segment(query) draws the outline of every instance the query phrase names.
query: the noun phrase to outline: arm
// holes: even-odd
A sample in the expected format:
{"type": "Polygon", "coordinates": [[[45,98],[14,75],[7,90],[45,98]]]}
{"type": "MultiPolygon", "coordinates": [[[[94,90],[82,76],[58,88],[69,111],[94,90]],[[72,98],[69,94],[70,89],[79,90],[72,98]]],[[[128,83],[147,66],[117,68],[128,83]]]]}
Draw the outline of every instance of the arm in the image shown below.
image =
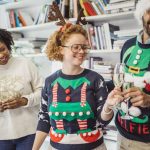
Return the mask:
{"type": "Polygon", "coordinates": [[[37,131],[36,134],[34,142],[32,149],[33,150],[39,150],[42,144],[47,136],[47,133],[41,131],[37,131]]]}
{"type": "MultiPolygon", "coordinates": [[[[50,128],[50,122],[48,112],[48,98],[46,84],[45,85],[45,86],[43,90],[42,91],[42,97],[41,106],[39,114],[39,121],[38,123],[36,135],[33,146],[33,150],[39,150],[39,149],[44,141],[49,132],[50,128]]],[[[47,81],[44,82],[47,83],[47,81]]]]}
{"type": "Polygon", "coordinates": [[[30,84],[32,91],[30,94],[22,95],[23,96],[19,95],[17,97],[4,102],[2,104],[4,110],[7,109],[15,109],[19,107],[31,107],[39,104],[40,103],[41,95],[41,91],[43,83],[43,79],[40,76],[37,70],[37,69],[34,64],[30,61],[25,64],[27,64],[27,68],[29,71],[30,84]]]}
{"type": "Polygon", "coordinates": [[[113,110],[112,110],[115,105],[116,105],[122,101],[123,101],[124,97],[123,99],[122,93],[120,88],[114,88],[113,92],[112,90],[111,92],[108,96],[106,101],[102,110],[101,116],[103,119],[104,120],[110,120],[113,116],[113,110]]]}
{"type": "Polygon", "coordinates": [[[29,60],[28,65],[29,69],[31,78],[31,82],[30,82],[33,92],[29,94],[23,95],[22,94],[22,98],[26,98],[28,100],[26,105],[23,107],[30,107],[40,104],[41,95],[41,91],[43,86],[43,78],[40,76],[38,71],[35,65],[30,61],[29,60]]]}
{"type": "Polygon", "coordinates": [[[103,108],[108,95],[108,92],[105,81],[104,80],[100,75],[99,78],[96,80],[95,85],[95,95],[97,103],[97,112],[98,120],[100,123],[101,124],[105,126],[106,125],[110,122],[113,116],[113,112],[112,111],[110,115],[105,115],[103,112],[103,108]]]}

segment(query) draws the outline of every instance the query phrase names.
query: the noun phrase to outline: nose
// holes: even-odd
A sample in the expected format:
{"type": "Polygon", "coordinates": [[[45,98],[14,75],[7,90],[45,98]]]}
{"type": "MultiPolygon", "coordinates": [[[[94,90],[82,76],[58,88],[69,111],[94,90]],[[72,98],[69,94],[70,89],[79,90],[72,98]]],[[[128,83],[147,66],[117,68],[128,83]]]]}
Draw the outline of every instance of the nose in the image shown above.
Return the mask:
{"type": "Polygon", "coordinates": [[[1,58],[5,55],[3,53],[0,53],[0,58],[1,58]]]}

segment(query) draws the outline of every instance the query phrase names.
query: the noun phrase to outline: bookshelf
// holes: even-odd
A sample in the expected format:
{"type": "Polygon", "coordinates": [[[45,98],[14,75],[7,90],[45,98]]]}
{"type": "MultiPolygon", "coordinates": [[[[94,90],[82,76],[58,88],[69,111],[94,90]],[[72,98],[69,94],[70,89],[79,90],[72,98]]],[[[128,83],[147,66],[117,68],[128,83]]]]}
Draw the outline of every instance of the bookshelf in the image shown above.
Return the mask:
{"type": "MultiPolygon", "coordinates": [[[[7,22],[6,18],[4,23],[3,19],[7,17],[7,12],[12,9],[17,9],[22,10],[26,9],[30,11],[35,17],[34,7],[39,10],[39,5],[49,4],[53,1],[51,0],[24,0],[22,1],[5,4],[1,6],[0,7],[0,15],[4,17],[0,17],[0,27],[3,27],[8,29],[8,31],[13,32],[19,32],[23,33],[25,37],[43,37],[48,38],[51,33],[56,29],[58,28],[55,24],[55,22],[44,23],[42,24],[31,25],[23,27],[9,28],[7,26],[7,22]]],[[[85,17],[87,21],[91,22],[96,26],[100,25],[104,23],[114,23],[112,24],[117,25],[120,27],[120,31],[116,31],[116,34],[122,33],[126,34],[129,33],[138,32],[140,27],[137,25],[134,16],[134,11],[126,11],[128,12],[123,12],[111,14],[106,14],[94,16],[89,16],[85,17]]],[[[94,57],[95,56],[103,57],[104,61],[111,61],[113,65],[114,64],[119,61],[120,49],[100,49],[96,50],[94,49],[90,51],[89,55],[94,57]]],[[[37,59],[43,57],[42,60],[45,60],[45,54],[41,53],[42,54],[27,54],[21,55],[29,58],[34,57],[37,59]]],[[[70,22],[74,22],[77,20],[74,18],[69,19],[70,22]]],[[[54,68],[58,69],[60,65],[59,63],[57,68],[57,66],[58,65],[54,64],[54,68]]],[[[47,64],[48,68],[49,68],[53,69],[51,64],[51,66],[47,64]]],[[[18,57],[18,54],[13,56],[18,57]]],[[[43,63],[46,68],[46,64],[43,63]]],[[[40,63],[42,63],[40,59],[40,63]]],[[[53,72],[53,71],[54,70],[50,71],[53,72]]]]}
{"type": "MultiPolygon", "coordinates": [[[[125,33],[135,33],[139,31],[139,29],[136,29],[135,31],[135,25],[136,23],[134,23],[134,26],[132,25],[134,21],[135,22],[134,15],[134,11],[126,11],[124,12],[116,13],[99,15],[95,16],[89,16],[85,17],[87,21],[91,22],[96,26],[102,25],[104,23],[108,23],[113,24],[119,26],[121,31],[115,31],[116,34],[120,34],[120,32],[125,33]],[[128,22],[127,26],[126,23],[126,22],[128,22]]],[[[51,33],[58,28],[55,24],[55,22],[50,22],[46,23],[39,24],[33,25],[35,24],[22,27],[16,27],[14,28],[6,27],[6,23],[2,26],[4,27],[5,26],[9,32],[19,32],[24,34],[24,37],[37,37],[41,36],[47,38],[48,38],[51,33]]],[[[24,0],[17,2],[13,2],[2,5],[1,8],[3,7],[3,15],[7,17],[7,12],[13,9],[18,10],[29,10],[29,12],[33,13],[33,16],[35,16],[34,8],[39,9],[39,6],[47,4],[51,4],[52,0],[39,0],[37,4],[37,1],[35,0],[29,0],[31,1],[25,0],[24,0]]],[[[95,56],[93,55],[98,55],[107,59],[109,59],[108,55],[110,54],[112,57],[111,58],[114,63],[118,57],[119,58],[120,49],[113,48],[111,49],[105,48],[107,49],[101,48],[101,49],[94,50],[96,49],[91,50],[89,55],[95,56]]],[[[70,18],[69,21],[71,22],[75,22],[76,20],[76,18],[70,18]]],[[[2,22],[0,18],[0,28],[3,21],[2,22]]],[[[137,28],[139,28],[138,25],[137,28]]],[[[40,55],[43,56],[43,55],[44,54],[40,55]]],[[[118,62],[119,59],[117,59],[118,62]]]]}
{"type": "MultiPolygon", "coordinates": [[[[109,22],[113,20],[113,21],[122,20],[123,17],[124,20],[133,19],[134,17],[134,12],[132,11],[130,12],[124,12],[117,14],[110,14],[98,16],[93,16],[85,17],[87,21],[94,22],[106,22],[110,21],[109,22]]],[[[56,24],[55,20],[54,22],[51,22],[42,24],[32,25],[24,27],[10,28],[7,29],[11,32],[19,31],[22,32],[27,31],[36,30],[51,29],[49,28],[54,27],[56,26],[55,22],[56,24]]],[[[71,22],[75,22],[76,20],[76,18],[72,18],[68,20],[71,22]]]]}

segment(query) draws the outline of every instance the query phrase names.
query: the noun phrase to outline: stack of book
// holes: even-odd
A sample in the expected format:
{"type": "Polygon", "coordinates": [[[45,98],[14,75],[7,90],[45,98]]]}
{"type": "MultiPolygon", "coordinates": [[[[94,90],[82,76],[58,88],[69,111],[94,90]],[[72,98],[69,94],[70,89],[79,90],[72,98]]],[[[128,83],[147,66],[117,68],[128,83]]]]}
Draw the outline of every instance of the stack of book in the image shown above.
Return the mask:
{"type": "Polygon", "coordinates": [[[113,78],[113,74],[114,66],[113,65],[109,65],[105,64],[105,62],[104,62],[100,64],[98,64],[93,66],[93,70],[97,72],[101,75],[102,75],[106,82],[107,81],[114,79],[113,78]]]}
{"type": "Polygon", "coordinates": [[[31,38],[27,37],[29,38],[20,38],[16,40],[14,40],[14,50],[13,52],[19,55],[19,54],[23,55],[24,54],[34,54],[41,53],[43,45],[45,45],[47,40],[47,38],[35,38],[29,37],[31,38]]]}
{"type": "Polygon", "coordinates": [[[114,67],[111,63],[103,61],[104,60],[100,57],[92,56],[89,58],[89,67],[90,69],[95,71],[101,75],[102,75],[106,82],[107,81],[112,80],[113,76],[113,73],[114,67]]]}
{"type": "Polygon", "coordinates": [[[132,29],[128,30],[124,30],[116,31],[113,33],[117,36],[117,40],[115,42],[114,40],[113,49],[121,49],[123,45],[125,42],[126,41],[129,39],[130,39],[136,36],[137,34],[138,36],[138,32],[139,33],[141,29],[132,29]]]}
{"type": "Polygon", "coordinates": [[[111,13],[116,13],[130,11],[134,11],[135,9],[136,4],[137,0],[110,0],[109,3],[105,8],[106,13],[111,14],[109,13],[113,14],[111,13]]]}

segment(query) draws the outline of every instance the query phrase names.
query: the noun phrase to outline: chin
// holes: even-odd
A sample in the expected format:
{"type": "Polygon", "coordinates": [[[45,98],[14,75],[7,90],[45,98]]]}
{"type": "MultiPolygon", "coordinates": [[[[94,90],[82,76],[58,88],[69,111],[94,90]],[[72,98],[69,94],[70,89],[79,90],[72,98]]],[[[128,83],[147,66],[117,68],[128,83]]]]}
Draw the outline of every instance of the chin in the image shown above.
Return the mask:
{"type": "Polygon", "coordinates": [[[0,65],[6,65],[8,63],[6,62],[0,62],[0,65]]]}

